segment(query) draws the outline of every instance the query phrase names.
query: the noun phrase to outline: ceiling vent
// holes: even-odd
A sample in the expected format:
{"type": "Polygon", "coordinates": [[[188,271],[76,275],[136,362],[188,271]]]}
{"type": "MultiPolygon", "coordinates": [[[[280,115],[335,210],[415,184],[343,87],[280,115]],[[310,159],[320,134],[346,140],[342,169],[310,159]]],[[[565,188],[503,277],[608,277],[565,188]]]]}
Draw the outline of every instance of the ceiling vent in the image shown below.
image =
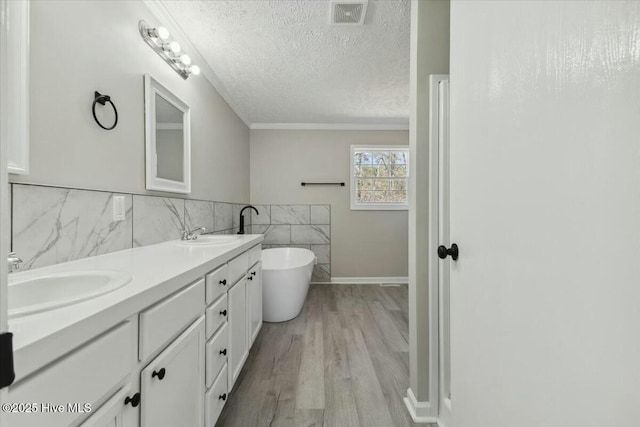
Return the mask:
{"type": "Polygon", "coordinates": [[[351,1],[335,0],[331,0],[331,24],[336,25],[363,25],[367,8],[368,0],[351,1]]]}

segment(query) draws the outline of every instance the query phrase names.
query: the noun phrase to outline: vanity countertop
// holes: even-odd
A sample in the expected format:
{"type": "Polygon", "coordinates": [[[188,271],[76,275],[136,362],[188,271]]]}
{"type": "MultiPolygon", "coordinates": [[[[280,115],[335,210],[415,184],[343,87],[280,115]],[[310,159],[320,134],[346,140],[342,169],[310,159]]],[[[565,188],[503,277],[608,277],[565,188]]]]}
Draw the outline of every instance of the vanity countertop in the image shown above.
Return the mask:
{"type": "Polygon", "coordinates": [[[203,276],[215,268],[263,241],[263,235],[241,235],[236,243],[220,245],[179,245],[177,241],[169,241],[154,245],[135,248],[41,268],[15,274],[17,278],[76,271],[115,270],[131,273],[132,279],[127,285],[112,292],[83,302],[36,314],[9,319],[9,330],[13,332],[14,364],[17,381],[58,358],[77,346],[119,323],[203,276]]]}

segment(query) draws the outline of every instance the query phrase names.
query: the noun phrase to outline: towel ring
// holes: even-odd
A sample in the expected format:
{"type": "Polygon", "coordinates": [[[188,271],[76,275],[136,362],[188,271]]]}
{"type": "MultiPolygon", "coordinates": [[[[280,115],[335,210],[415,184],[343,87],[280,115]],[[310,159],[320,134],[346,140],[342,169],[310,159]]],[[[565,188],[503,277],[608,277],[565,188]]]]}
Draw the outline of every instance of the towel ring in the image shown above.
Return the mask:
{"type": "Polygon", "coordinates": [[[92,106],[92,111],[94,119],[98,125],[102,128],[106,130],[111,130],[115,128],[118,122],[118,113],[115,105],[111,100],[110,96],[101,94],[95,90],[94,95],[94,100],[92,106]],[[113,125],[110,127],[105,127],[97,118],[95,109],[96,107],[96,102],[104,106],[107,102],[111,105],[114,111],[115,115],[115,119],[113,125]]]}

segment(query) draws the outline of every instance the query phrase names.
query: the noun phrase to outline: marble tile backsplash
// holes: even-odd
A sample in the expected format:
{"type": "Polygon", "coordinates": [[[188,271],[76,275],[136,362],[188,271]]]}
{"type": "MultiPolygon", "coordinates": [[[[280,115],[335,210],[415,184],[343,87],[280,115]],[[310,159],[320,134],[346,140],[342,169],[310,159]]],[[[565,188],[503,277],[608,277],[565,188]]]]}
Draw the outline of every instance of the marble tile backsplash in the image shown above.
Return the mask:
{"type": "Polygon", "coordinates": [[[12,196],[12,249],[23,260],[22,269],[29,269],[117,251],[132,247],[132,230],[133,216],[131,195],[124,195],[126,216],[124,221],[113,222],[112,200],[115,193],[87,191],[71,189],[22,185],[13,185],[12,196]]]}
{"type": "MultiPolygon", "coordinates": [[[[11,247],[23,260],[22,269],[26,270],[131,248],[180,238],[183,228],[205,227],[207,231],[222,234],[236,233],[238,220],[233,218],[244,205],[220,202],[117,193],[20,184],[11,184],[12,239],[11,247]],[[126,215],[124,221],[113,221],[113,196],[124,195],[126,215]]],[[[245,211],[245,232],[251,232],[251,216],[245,211]]]]}
{"type": "Polygon", "coordinates": [[[263,248],[280,247],[300,247],[312,250],[317,255],[318,263],[314,269],[312,281],[317,282],[328,282],[331,278],[331,205],[254,205],[258,210],[258,215],[252,212],[251,229],[252,234],[264,234],[263,248]]]}
{"type": "MultiPolygon", "coordinates": [[[[221,202],[107,192],[21,184],[11,184],[12,238],[11,247],[23,260],[22,269],[30,269],[141,246],[154,244],[169,240],[179,239],[184,228],[206,227],[207,231],[219,234],[232,234],[238,231],[240,210],[246,205],[221,202]],[[123,196],[125,200],[125,221],[113,221],[113,196],[123,196]]],[[[331,281],[331,205],[256,205],[259,215],[245,210],[245,229],[247,233],[264,234],[263,247],[303,247],[311,250],[317,255],[318,263],[314,269],[312,280],[316,282],[331,281]]]]}

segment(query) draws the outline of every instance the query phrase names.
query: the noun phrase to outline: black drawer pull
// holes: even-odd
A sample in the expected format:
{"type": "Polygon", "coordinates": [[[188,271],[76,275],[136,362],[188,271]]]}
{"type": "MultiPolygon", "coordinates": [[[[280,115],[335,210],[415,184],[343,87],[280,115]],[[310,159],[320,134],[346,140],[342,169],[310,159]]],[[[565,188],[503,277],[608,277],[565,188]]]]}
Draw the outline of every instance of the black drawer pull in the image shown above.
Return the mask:
{"type": "Polygon", "coordinates": [[[226,348],[222,350],[220,350],[219,354],[224,355],[226,356],[227,352],[227,349],[226,348]]]}
{"type": "Polygon", "coordinates": [[[255,276],[256,274],[256,272],[254,271],[250,273],[252,274],[250,275],[255,276]]]}
{"type": "Polygon", "coordinates": [[[227,315],[227,311],[226,309],[224,310],[219,312],[219,313],[221,316],[225,316],[227,315]]]}
{"type": "Polygon", "coordinates": [[[226,286],[227,282],[227,281],[228,280],[224,279],[218,282],[220,283],[220,284],[224,286],[226,286]]]}
{"type": "Polygon", "coordinates": [[[165,376],[166,372],[165,368],[162,368],[158,371],[153,371],[152,374],[152,378],[157,376],[159,380],[163,380],[163,379],[165,376]]]}
{"type": "Polygon", "coordinates": [[[141,398],[140,397],[140,393],[136,393],[131,397],[127,396],[124,401],[124,405],[131,404],[132,407],[137,407],[140,403],[141,398]]]}
{"type": "Polygon", "coordinates": [[[253,280],[253,278],[254,277],[250,276],[249,275],[248,280],[253,280]]]}
{"type": "Polygon", "coordinates": [[[220,401],[221,400],[225,401],[227,397],[227,394],[225,393],[219,396],[220,401]]]}

